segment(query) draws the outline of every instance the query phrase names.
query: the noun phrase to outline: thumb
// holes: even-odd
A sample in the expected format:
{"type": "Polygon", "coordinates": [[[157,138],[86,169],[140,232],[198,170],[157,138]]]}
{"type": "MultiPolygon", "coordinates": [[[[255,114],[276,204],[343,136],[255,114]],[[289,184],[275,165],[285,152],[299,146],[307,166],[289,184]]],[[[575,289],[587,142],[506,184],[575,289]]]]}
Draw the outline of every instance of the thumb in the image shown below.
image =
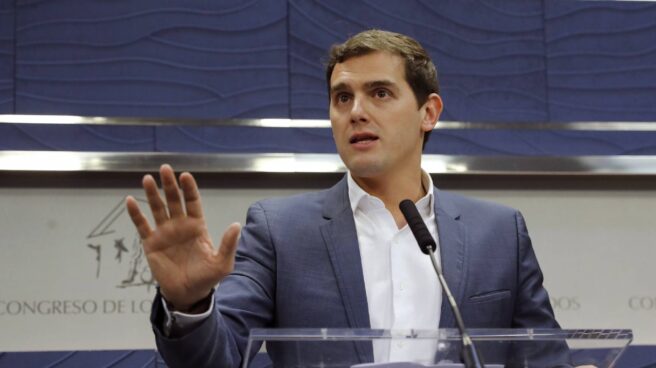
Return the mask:
{"type": "Polygon", "coordinates": [[[234,261],[236,251],[241,229],[241,225],[238,223],[233,223],[227,228],[222,237],[220,245],[216,256],[220,262],[226,264],[230,264],[232,269],[232,264],[234,261]]]}

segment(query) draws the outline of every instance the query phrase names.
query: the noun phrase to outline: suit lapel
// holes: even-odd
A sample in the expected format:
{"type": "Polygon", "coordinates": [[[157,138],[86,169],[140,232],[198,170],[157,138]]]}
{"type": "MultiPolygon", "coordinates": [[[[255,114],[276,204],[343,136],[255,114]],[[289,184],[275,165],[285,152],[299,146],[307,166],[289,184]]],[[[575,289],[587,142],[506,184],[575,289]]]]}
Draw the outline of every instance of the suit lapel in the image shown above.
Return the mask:
{"type": "MultiPolygon", "coordinates": [[[[464,282],[464,253],[465,249],[464,238],[464,229],[460,219],[460,215],[457,209],[452,202],[450,197],[445,193],[435,189],[435,210],[438,232],[440,252],[440,259],[444,275],[447,283],[459,307],[462,303],[462,294],[464,282]]],[[[439,328],[452,328],[456,326],[453,313],[445,296],[443,296],[439,328]]]]}
{"type": "MultiPolygon", "coordinates": [[[[370,322],[360,254],[356,230],[348,196],[348,188],[346,179],[344,179],[328,191],[324,205],[324,216],[328,221],[321,226],[321,233],[327,248],[349,323],[349,328],[370,328],[370,322]]],[[[361,362],[373,361],[373,348],[369,342],[359,342],[355,344],[361,362]]]]}

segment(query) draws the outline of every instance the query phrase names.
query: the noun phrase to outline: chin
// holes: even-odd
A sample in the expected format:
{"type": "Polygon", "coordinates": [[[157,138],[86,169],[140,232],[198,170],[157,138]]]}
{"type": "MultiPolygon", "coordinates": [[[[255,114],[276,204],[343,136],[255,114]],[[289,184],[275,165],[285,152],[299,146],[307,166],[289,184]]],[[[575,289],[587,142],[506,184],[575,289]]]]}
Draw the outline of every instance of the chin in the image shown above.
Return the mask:
{"type": "Polygon", "coordinates": [[[375,162],[367,161],[361,161],[357,162],[351,162],[346,165],[351,173],[352,176],[359,177],[374,177],[380,175],[382,171],[379,163],[375,162]]]}

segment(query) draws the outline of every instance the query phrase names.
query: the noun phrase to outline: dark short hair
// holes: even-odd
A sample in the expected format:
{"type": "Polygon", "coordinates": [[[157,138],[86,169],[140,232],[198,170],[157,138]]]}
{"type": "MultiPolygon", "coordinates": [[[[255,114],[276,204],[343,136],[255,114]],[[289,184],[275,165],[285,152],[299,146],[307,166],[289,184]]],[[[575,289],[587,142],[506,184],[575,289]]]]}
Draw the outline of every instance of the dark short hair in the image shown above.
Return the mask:
{"type": "MultiPolygon", "coordinates": [[[[329,58],[326,65],[326,80],[330,97],[330,81],[335,65],[353,57],[361,56],[380,51],[385,51],[400,56],[405,62],[405,78],[412,90],[419,109],[426,101],[431,93],[439,93],[439,86],[436,68],[427,52],[417,41],[410,37],[402,34],[386,31],[373,29],[358,33],[341,44],[333,45],[329,52],[329,58]]],[[[431,132],[427,132],[424,136],[424,147],[428,139],[431,132]]]]}

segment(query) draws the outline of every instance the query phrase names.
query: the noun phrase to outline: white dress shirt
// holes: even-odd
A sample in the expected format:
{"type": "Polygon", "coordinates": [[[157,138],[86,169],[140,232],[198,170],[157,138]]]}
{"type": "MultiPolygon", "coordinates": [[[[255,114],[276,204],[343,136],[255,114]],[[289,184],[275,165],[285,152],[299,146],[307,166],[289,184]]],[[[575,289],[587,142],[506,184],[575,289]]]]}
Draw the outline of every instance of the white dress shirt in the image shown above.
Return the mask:
{"type": "MultiPolygon", "coordinates": [[[[410,229],[407,225],[399,230],[392,215],[385,207],[381,200],[365,192],[353,179],[349,173],[348,178],[349,198],[354,217],[360,251],[371,329],[437,329],[439,325],[442,296],[442,290],[430,260],[420,249],[410,229]]],[[[420,341],[411,343],[401,340],[377,340],[373,345],[375,362],[412,361],[432,364],[437,346],[437,341],[420,341]]],[[[415,203],[434,240],[438,241],[434,209],[433,183],[429,175],[422,171],[422,183],[428,194],[415,203]]],[[[439,263],[439,252],[435,253],[439,263]]]]}

